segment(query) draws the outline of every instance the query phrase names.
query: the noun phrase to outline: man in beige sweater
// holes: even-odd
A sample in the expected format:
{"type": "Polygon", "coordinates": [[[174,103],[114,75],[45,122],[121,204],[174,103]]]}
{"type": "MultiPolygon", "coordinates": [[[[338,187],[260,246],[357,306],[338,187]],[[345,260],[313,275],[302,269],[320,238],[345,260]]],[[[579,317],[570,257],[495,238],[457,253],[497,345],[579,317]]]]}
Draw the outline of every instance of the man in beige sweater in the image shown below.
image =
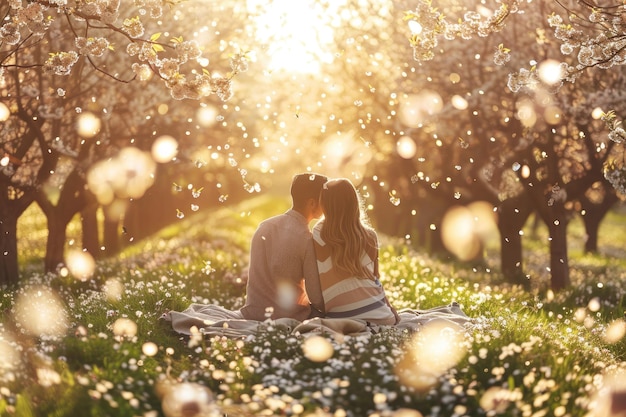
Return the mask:
{"type": "Polygon", "coordinates": [[[314,172],[294,175],[291,186],[292,206],[286,213],[269,218],[261,223],[253,236],[251,244],[249,273],[245,306],[240,310],[245,319],[262,321],[268,318],[274,319],[288,317],[302,321],[310,317],[323,316],[324,308],[311,232],[309,226],[310,222],[322,215],[319,199],[320,192],[327,178],[314,172]]]}

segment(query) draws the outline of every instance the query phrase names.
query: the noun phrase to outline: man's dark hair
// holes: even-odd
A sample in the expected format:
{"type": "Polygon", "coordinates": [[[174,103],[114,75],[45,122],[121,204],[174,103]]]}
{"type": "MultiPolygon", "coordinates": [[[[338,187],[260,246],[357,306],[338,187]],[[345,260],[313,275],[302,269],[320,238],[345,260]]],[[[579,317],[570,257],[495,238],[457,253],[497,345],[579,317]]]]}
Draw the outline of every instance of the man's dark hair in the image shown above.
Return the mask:
{"type": "Polygon", "coordinates": [[[299,174],[296,174],[293,178],[291,186],[291,194],[294,207],[302,207],[308,199],[312,198],[318,201],[322,187],[329,179],[325,176],[314,173],[303,173],[299,174]]]}

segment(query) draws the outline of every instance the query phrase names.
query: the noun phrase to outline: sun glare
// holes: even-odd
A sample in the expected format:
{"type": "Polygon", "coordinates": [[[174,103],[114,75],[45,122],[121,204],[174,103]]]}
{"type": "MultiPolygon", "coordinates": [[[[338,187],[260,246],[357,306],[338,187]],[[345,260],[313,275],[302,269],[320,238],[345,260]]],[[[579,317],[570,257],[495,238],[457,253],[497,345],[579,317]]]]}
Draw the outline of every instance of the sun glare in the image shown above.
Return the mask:
{"type": "MultiPolygon", "coordinates": [[[[303,1],[275,0],[268,4],[264,1],[256,0],[248,0],[248,7],[251,12],[258,10],[262,11],[254,22],[254,29],[257,40],[267,46],[265,52],[269,58],[268,70],[272,71],[279,70],[304,73],[315,73],[319,72],[321,64],[331,62],[333,58],[332,48],[329,47],[333,41],[334,32],[333,25],[336,14],[332,12],[331,5],[309,0],[303,1]]],[[[333,2],[332,7],[338,7],[333,2]]]]}

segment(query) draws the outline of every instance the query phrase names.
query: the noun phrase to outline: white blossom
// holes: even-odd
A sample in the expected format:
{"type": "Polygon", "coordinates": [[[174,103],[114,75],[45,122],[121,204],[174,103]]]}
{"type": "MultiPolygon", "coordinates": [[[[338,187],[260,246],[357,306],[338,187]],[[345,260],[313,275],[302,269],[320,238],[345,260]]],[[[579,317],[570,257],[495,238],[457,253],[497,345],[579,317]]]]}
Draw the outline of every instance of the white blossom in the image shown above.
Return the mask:
{"type": "Polygon", "coordinates": [[[76,46],[78,49],[79,54],[83,55],[96,56],[102,56],[106,52],[109,47],[109,41],[105,38],[100,37],[96,38],[90,38],[78,37],[75,41],[76,46]]]}
{"type": "Polygon", "coordinates": [[[74,51],[70,51],[68,52],[63,52],[52,54],[44,64],[44,70],[47,72],[52,72],[57,75],[70,75],[72,67],[78,60],[79,55],[74,51]]]}

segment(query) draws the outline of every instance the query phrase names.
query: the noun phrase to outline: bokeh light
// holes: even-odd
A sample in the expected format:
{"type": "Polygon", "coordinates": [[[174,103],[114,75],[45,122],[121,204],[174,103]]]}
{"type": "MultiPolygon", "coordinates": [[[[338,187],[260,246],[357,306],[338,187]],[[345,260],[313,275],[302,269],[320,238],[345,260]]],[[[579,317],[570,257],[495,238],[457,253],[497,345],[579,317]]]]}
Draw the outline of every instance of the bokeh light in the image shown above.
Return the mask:
{"type": "Polygon", "coordinates": [[[536,124],[537,120],[537,115],[535,110],[534,105],[531,100],[520,100],[517,105],[517,117],[525,127],[532,127],[536,124]]]}
{"type": "Polygon", "coordinates": [[[367,163],[371,160],[373,156],[372,151],[359,140],[354,137],[351,133],[346,134],[340,134],[331,135],[322,143],[321,150],[322,148],[323,170],[327,175],[336,177],[343,176],[343,177],[362,178],[365,172],[367,163]]]}
{"type": "Polygon", "coordinates": [[[451,103],[453,107],[459,110],[463,110],[467,109],[469,104],[468,104],[467,100],[459,95],[454,95],[451,99],[451,103]]]}
{"type": "Polygon", "coordinates": [[[119,337],[132,338],[136,335],[137,331],[137,324],[133,320],[126,318],[119,318],[113,323],[112,330],[114,335],[119,337]]]}
{"type": "Polygon", "coordinates": [[[561,122],[562,116],[561,112],[562,113],[560,108],[556,106],[549,106],[544,109],[544,118],[547,123],[553,125],[555,125],[561,122]]]}
{"type": "Polygon", "coordinates": [[[505,412],[510,404],[513,397],[511,390],[496,386],[494,386],[487,389],[481,397],[479,401],[480,407],[490,415],[494,415],[505,412]]]}
{"type": "Polygon", "coordinates": [[[418,34],[422,33],[423,29],[422,25],[416,20],[409,20],[408,23],[409,30],[410,30],[412,34],[418,34]]]}
{"type": "Polygon", "coordinates": [[[106,299],[110,302],[120,301],[124,292],[124,285],[120,279],[116,278],[109,278],[105,283],[102,289],[106,299]]]}
{"type": "Polygon", "coordinates": [[[286,310],[292,310],[297,301],[296,298],[296,291],[292,284],[286,281],[277,283],[277,305],[286,310]]]}
{"type": "Polygon", "coordinates": [[[443,107],[443,101],[440,95],[436,91],[426,89],[417,94],[410,94],[401,100],[399,114],[400,119],[404,125],[411,127],[418,127],[430,117],[439,113],[443,107]]]}
{"type": "Polygon", "coordinates": [[[172,161],[176,156],[178,152],[178,141],[173,137],[169,135],[162,135],[155,140],[152,146],[151,150],[152,156],[156,162],[161,163],[166,163],[172,161]]]}
{"type": "Polygon", "coordinates": [[[392,415],[392,417],[423,417],[423,414],[416,410],[404,408],[400,408],[402,409],[395,410],[392,415]]]}
{"type": "Polygon", "coordinates": [[[15,346],[15,341],[9,335],[4,332],[0,332],[0,380],[3,379],[2,375],[8,376],[5,374],[12,370],[16,369],[19,364],[20,356],[15,346]]]}
{"type": "Polygon", "coordinates": [[[5,122],[9,118],[11,113],[9,108],[4,103],[0,102],[0,122],[5,122]]]}
{"type": "Polygon", "coordinates": [[[87,175],[88,188],[94,193],[99,203],[103,205],[110,205],[116,198],[140,198],[153,183],[156,168],[156,164],[150,153],[142,151],[134,147],[125,147],[115,157],[97,162],[92,166],[87,175]]]}
{"type": "Polygon", "coordinates": [[[70,273],[78,280],[85,281],[91,278],[95,270],[95,260],[89,252],[75,249],[67,251],[65,258],[66,265],[70,273]]]}
{"type": "Polygon", "coordinates": [[[50,289],[45,287],[37,286],[25,290],[18,295],[15,304],[15,320],[17,324],[25,330],[28,334],[39,337],[50,337],[54,338],[63,336],[67,331],[69,324],[67,311],[59,296],[50,289]]]}
{"type": "Polygon", "coordinates": [[[622,369],[607,370],[602,377],[602,382],[595,396],[592,407],[593,411],[590,415],[592,417],[624,417],[626,408],[626,370],[622,369]]]}
{"type": "Polygon", "coordinates": [[[86,138],[91,138],[98,134],[100,130],[101,126],[101,120],[94,114],[90,112],[83,112],[78,116],[77,125],[77,132],[81,137],[86,138]]]}
{"type": "Polygon", "coordinates": [[[622,319],[616,319],[609,324],[604,334],[604,340],[608,343],[613,344],[617,343],[625,337],[626,333],[626,322],[622,319]]]}
{"type": "Polygon", "coordinates": [[[486,241],[497,234],[496,216],[491,205],[485,202],[475,202],[465,206],[455,206],[450,208],[443,217],[441,228],[442,240],[447,249],[461,260],[470,260],[475,258],[479,255],[486,241]]]}
{"type": "Polygon", "coordinates": [[[601,107],[597,107],[593,109],[591,115],[593,119],[598,120],[602,118],[604,114],[604,112],[601,107]]]}
{"type": "Polygon", "coordinates": [[[405,159],[410,159],[414,157],[417,151],[417,146],[415,142],[411,137],[407,136],[403,136],[396,142],[396,148],[398,155],[405,159]]]}
{"type": "Polygon", "coordinates": [[[601,301],[598,297],[594,297],[589,300],[587,307],[591,312],[597,312],[601,309],[602,305],[601,301]]]}
{"type": "Polygon", "coordinates": [[[563,75],[563,71],[559,62],[552,59],[548,59],[541,62],[538,67],[538,74],[540,79],[545,83],[549,85],[554,85],[562,81],[563,75]]]}
{"type": "Polygon", "coordinates": [[[404,354],[396,366],[395,370],[402,384],[421,390],[426,390],[435,384],[440,376],[453,367],[464,357],[466,350],[461,326],[446,320],[435,319],[423,325],[406,345],[404,354]]]}
{"type": "Polygon", "coordinates": [[[325,338],[325,337],[317,335],[307,336],[302,345],[303,355],[308,359],[314,362],[324,362],[333,357],[334,349],[330,341],[325,338]]]}
{"type": "Polygon", "coordinates": [[[217,109],[213,106],[207,105],[199,108],[196,112],[196,119],[198,123],[201,127],[209,127],[214,125],[217,121],[217,115],[218,117],[217,109]]]}
{"type": "Polygon", "coordinates": [[[155,356],[158,352],[158,346],[153,342],[147,342],[142,345],[142,353],[150,357],[155,356]]]}
{"type": "Polygon", "coordinates": [[[338,164],[347,156],[351,153],[352,147],[352,140],[350,137],[337,135],[333,135],[325,140],[322,146],[325,156],[327,160],[334,164],[338,164]]]}
{"type": "Polygon", "coordinates": [[[40,386],[45,387],[50,387],[61,383],[61,377],[59,373],[53,369],[46,367],[38,367],[36,370],[37,381],[40,386]]]}
{"type": "Polygon", "coordinates": [[[250,11],[259,10],[260,14],[254,21],[257,41],[267,45],[268,68],[270,71],[281,70],[304,73],[318,73],[320,68],[320,63],[331,63],[334,57],[327,46],[332,44],[334,40],[334,32],[333,25],[338,24],[338,20],[330,18],[338,14],[332,11],[337,9],[340,4],[329,3],[325,5],[311,0],[306,0],[296,2],[288,0],[276,0],[270,3],[258,0],[248,0],[247,5],[250,11]]]}
{"type": "Polygon", "coordinates": [[[214,396],[211,390],[197,383],[188,383],[170,384],[164,383],[158,388],[163,392],[162,403],[162,408],[163,412],[166,417],[187,417],[216,415],[217,407],[214,401],[214,396]]]}

